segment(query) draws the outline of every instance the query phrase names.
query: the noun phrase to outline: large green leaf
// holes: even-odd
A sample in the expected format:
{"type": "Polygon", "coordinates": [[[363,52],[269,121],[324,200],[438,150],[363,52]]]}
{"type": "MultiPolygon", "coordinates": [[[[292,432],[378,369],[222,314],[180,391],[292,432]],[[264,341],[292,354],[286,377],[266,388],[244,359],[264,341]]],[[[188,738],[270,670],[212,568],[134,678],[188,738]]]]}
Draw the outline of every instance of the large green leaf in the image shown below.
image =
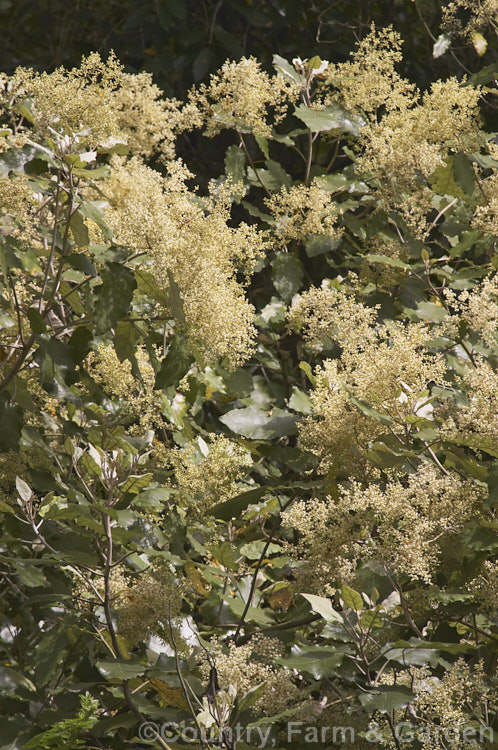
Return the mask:
{"type": "Polygon", "coordinates": [[[333,647],[311,646],[293,646],[290,656],[276,660],[277,663],[289,669],[295,669],[309,673],[316,679],[320,679],[334,675],[344,659],[344,652],[339,651],[333,647]]]}
{"type": "Polygon", "coordinates": [[[226,501],[217,504],[210,509],[209,513],[217,518],[227,521],[233,518],[238,518],[249,505],[258,501],[269,489],[265,487],[260,487],[244,492],[226,501]]]}
{"type": "Polygon", "coordinates": [[[300,105],[296,107],[294,114],[309,128],[314,132],[324,132],[332,130],[336,130],[349,133],[355,136],[359,136],[363,122],[358,116],[353,115],[346,110],[337,102],[319,109],[310,108],[305,105],[300,105]]]}
{"type": "Polygon", "coordinates": [[[305,598],[310,603],[312,611],[318,614],[328,622],[343,622],[342,616],[333,608],[330,600],[324,597],[310,594],[303,594],[300,595],[305,598]]]}
{"type": "Polygon", "coordinates": [[[133,294],[137,285],[133,272],[119,263],[111,262],[106,265],[102,273],[103,284],[95,288],[96,299],[95,308],[95,318],[96,332],[101,334],[116,326],[119,320],[128,312],[133,294]]]}
{"type": "Polygon", "coordinates": [[[462,189],[467,196],[471,197],[475,191],[475,176],[474,169],[470,160],[463,152],[457,152],[453,158],[453,173],[456,184],[462,189]]]}
{"type": "Polygon", "coordinates": [[[146,668],[142,665],[126,661],[116,661],[97,661],[96,665],[101,674],[108,680],[114,680],[123,681],[142,676],[146,668]]]}
{"type": "Polygon", "coordinates": [[[173,385],[176,385],[187,372],[192,362],[192,357],[187,348],[185,337],[180,332],[171,339],[166,357],[161,362],[160,368],[156,375],[154,387],[160,389],[173,385]]]}
{"type": "Polygon", "coordinates": [[[0,423],[1,427],[0,434],[0,452],[4,452],[17,449],[21,435],[23,423],[23,412],[20,406],[9,404],[7,394],[3,394],[0,398],[0,423]]]}
{"type": "Polygon", "coordinates": [[[269,440],[283,436],[294,435],[297,430],[297,417],[284,410],[276,408],[269,413],[254,406],[233,410],[220,417],[220,421],[234,432],[247,438],[262,440],[269,440]]]}
{"type": "Polygon", "coordinates": [[[278,253],[272,262],[272,276],[274,287],[278,293],[285,302],[289,302],[296,293],[300,291],[304,276],[304,270],[298,256],[290,253],[278,253]]]}
{"type": "Polygon", "coordinates": [[[356,591],[348,586],[343,586],[341,589],[341,597],[344,607],[358,611],[359,610],[363,610],[365,607],[363,600],[360,594],[356,591]]]}
{"type": "Polygon", "coordinates": [[[415,695],[408,687],[401,685],[396,685],[392,686],[388,685],[368,692],[359,694],[359,699],[364,709],[370,713],[371,711],[389,712],[396,709],[404,707],[416,699],[415,695]]]}

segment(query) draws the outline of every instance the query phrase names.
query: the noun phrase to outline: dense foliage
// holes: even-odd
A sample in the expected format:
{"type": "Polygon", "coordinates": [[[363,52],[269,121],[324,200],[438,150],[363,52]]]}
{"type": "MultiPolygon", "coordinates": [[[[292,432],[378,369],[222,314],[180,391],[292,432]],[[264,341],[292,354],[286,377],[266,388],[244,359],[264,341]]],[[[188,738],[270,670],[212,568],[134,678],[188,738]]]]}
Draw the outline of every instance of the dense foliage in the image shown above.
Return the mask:
{"type": "MultiPolygon", "coordinates": [[[[498,276],[498,143],[489,128],[496,89],[493,63],[471,77],[442,77],[422,91],[405,77],[400,36],[390,27],[372,28],[342,62],[275,56],[271,74],[252,56],[229,62],[179,100],[165,98],[148,73],[127,73],[115,57],[90,54],[77,67],[38,73],[25,67],[0,77],[0,374],[1,648],[0,749],[182,747],[195,735],[199,747],[336,747],[354,734],[354,747],[492,748],[497,709],[498,521],[498,276]],[[223,173],[187,157],[194,153],[222,153],[223,173]],[[172,721],[179,737],[160,729],[172,721]]],[[[451,36],[465,39],[477,60],[493,42],[496,2],[472,4],[459,0],[447,6],[434,59],[448,55],[451,36]]]]}

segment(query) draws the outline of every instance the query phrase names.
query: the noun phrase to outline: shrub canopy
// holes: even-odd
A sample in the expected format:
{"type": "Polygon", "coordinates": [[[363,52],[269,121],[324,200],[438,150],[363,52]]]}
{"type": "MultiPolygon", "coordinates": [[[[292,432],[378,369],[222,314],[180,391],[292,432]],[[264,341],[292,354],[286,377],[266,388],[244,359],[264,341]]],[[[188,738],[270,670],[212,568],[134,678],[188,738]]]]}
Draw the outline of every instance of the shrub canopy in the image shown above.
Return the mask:
{"type": "MultiPolygon", "coordinates": [[[[200,747],[252,748],[264,741],[285,748],[336,746],[325,728],[349,727],[356,747],[492,748],[496,717],[498,426],[498,289],[497,264],[498,144],[486,125],[495,96],[493,65],[472,76],[443,76],[422,90],[405,76],[401,38],[393,27],[371,28],[343,61],[274,57],[272,72],[253,56],[230,61],[179,100],[164,97],[149,73],[128,73],[114,55],[89,54],[77,67],[41,72],[22,67],[0,77],[0,477],[2,596],[0,748],[124,748],[141,741],[164,748],[181,746],[153,729],[169,721],[198,733],[200,747]]],[[[433,55],[449,54],[451,38],[466,38],[477,57],[494,24],[490,0],[479,8],[460,2],[448,5],[433,55]]]]}

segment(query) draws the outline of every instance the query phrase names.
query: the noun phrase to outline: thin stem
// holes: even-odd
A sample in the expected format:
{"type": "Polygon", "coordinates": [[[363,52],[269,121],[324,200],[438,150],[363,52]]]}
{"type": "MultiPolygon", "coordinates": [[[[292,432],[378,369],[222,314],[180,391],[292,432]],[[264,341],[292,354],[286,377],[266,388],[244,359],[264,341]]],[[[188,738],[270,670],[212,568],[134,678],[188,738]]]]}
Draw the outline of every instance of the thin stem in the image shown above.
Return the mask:
{"type": "Polygon", "coordinates": [[[241,132],[237,130],[238,135],[243,149],[247,159],[258,181],[268,196],[271,197],[271,193],[265,185],[262,180],[259,174],[252,158],[248,150],[244,139],[241,132]]]}
{"type": "Polygon", "coordinates": [[[310,129],[308,132],[308,150],[306,168],[305,176],[304,181],[305,185],[309,185],[309,180],[312,161],[313,147],[313,135],[310,129]]]}
{"type": "Polygon", "coordinates": [[[54,218],[54,226],[52,232],[52,237],[50,250],[46,265],[38,307],[40,313],[42,312],[43,300],[48,282],[48,277],[53,265],[53,259],[55,251],[59,220],[59,210],[60,188],[60,169],[57,173],[57,184],[55,197],[54,218]]]}
{"type": "Polygon", "coordinates": [[[336,159],[338,154],[340,142],[340,137],[338,137],[336,141],[335,148],[331,158],[327,166],[325,171],[328,173],[331,168],[335,162],[336,159]]]}
{"type": "MultiPolygon", "coordinates": [[[[279,524],[279,515],[277,515],[271,529],[270,533],[261,553],[255,569],[251,583],[250,589],[245,606],[240,618],[233,638],[236,644],[238,644],[238,636],[243,625],[252,601],[257,582],[257,578],[265,556],[279,524]]],[[[280,512],[283,512],[290,504],[294,500],[291,498],[281,507],[280,512]]]]}

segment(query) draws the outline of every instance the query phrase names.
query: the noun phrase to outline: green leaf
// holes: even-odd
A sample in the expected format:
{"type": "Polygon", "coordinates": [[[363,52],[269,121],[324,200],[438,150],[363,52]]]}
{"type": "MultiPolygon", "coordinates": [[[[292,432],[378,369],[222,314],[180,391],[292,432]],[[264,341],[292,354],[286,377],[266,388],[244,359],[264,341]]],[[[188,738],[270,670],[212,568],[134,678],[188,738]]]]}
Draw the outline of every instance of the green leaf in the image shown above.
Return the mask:
{"type": "Polygon", "coordinates": [[[18,447],[23,424],[23,410],[17,405],[12,406],[8,404],[8,395],[5,393],[0,396],[0,423],[1,427],[0,434],[0,452],[15,451],[18,447]]]}
{"type": "Polygon", "coordinates": [[[132,322],[125,320],[120,320],[116,327],[113,342],[116,354],[120,362],[122,362],[126,359],[130,359],[135,355],[137,342],[140,336],[138,331],[132,322]]]}
{"type": "Polygon", "coordinates": [[[309,673],[316,679],[333,676],[343,660],[345,654],[333,647],[311,646],[293,646],[291,656],[283,658],[275,659],[277,663],[289,669],[295,669],[309,673]]]}
{"type": "Polygon", "coordinates": [[[488,472],[487,485],[488,483],[489,498],[492,503],[498,503],[498,461],[495,461],[489,469],[488,472]]]}
{"type": "Polygon", "coordinates": [[[483,526],[477,526],[467,529],[462,532],[462,538],[466,545],[471,548],[482,552],[483,550],[495,552],[498,548],[498,524],[495,523],[489,527],[483,526]]]}
{"type": "Polygon", "coordinates": [[[302,361],[299,364],[299,368],[304,371],[308,379],[312,386],[316,386],[317,380],[312,370],[311,366],[308,362],[302,361]]]}
{"type": "Polygon", "coordinates": [[[213,506],[209,511],[209,515],[212,515],[219,519],[228,521],[234,518],[238,518],[247,507],[253,503],[257,502],[261,497],[269,491],[267,487],[260,487],[242,493],[228,500],[213,506]]]}
{"type": "Polygon", "coordinates": [[[255,703],[261,696],[264,692],[266,686],[265,682],[250,689],[240,700],[238,706],[238,711],[241,712],[248,709],[255,704],[255,703]]]}
{"type": "Polygon", "coordinates": [[[288,303],[297,292],[301,289],[304,276],[304,271],[300,260],[296,255],[289,253],[278,253],[272,262],[272,278],[274,286],[277,292],[284,301],[288,303]]]}
{"type": "Polygon", "coordinates": [[[216,546],[213,550],[213,554],[216,559],[225,567],[231,570],[235,571],[238,569],[238,565],[235,559],[233,550],[232,545],[228,542],[224,542],[221,544],[216,546]]]}
{"type": "Polygon", "coordinates": [[[325,235],[309,235],[306,244],[305,248],[307,256],[311,258],[327,253],[332,252],[339,248],[342,242],[342,237],[335,238],[325,235]]]}
{"type": "MultiPolygon", "coordinates": [[[[244,184],[245,175],[246,157],[243,149],[235,145],[228,146],[225,156],[225,173],[230,179],[233,184],[244,184]]],[[[241,191],[235,191],[234,195],[234,199],[238,204],[246,191],[244,190],[241,191]]]]}
{"type": "Polygon", "coordinates": [[[279,163],[273,160],[267,158],[265,163],[269,172],[279,184],[280,187],[284,187],[290,190],[292,186],[292,179],[279,163]]]}
{"type": "Polygon", "coordinates": [[[160,368],[156,375],[154,388],[159,389],[165,388],[169,386],[176,385],[187,372],[193,360],[192,356],[188,351],[186,341],[184,335],[177,334],[171,339],[166,357],[162,360],[160,368]]]}
{"type": "Polygon", "coordinates": [[[46,685],[60,665],[63,655],[67,648],[68,644],[65,629],[56,627],[44,635],[37,645],[34,654],[34,683],[39,687],[46,685]]]}
{"type": "Polygon", "coordinates": [[[305,105],[299,105],[295,110],[294,114],[313,132],[324,132],[332,130],[337,130],[350,133],[355,136],[359,136],[361,128],[364,123],[361,119],[345,110],[339,103],[335,103],[318,110],[310,108],[305,105]]]}
{"type": "Polygon", "coordinates": [[[385,686],[371,690],[367,693],[360,693],[358,697],[364,709],[369,713],[376,710],[383,712],[388,712],[399,708],[403,708],[416,699],[415,695],[408,687],[401,685],[385,686]]]}
{"type": "Polygon", "coordinates": [[[244,178],[245,172],[246,157],[242,148],[236,145],[232,145],[228,147],[225,156],[225,173],[232,178],[233,182],[242,182],[244,178]]]}
{"type": "Polygon", "coordinates": [[[84,218],[79,210],[72,215],[70,222],[70,228],[76,243],[78,247],[88,247],[90,242],[88,228],[84,222],[84,218]]]}
{"type": "MultiPolygon", "coordinates": [[[[250,606],[245,617],[248,622],[254,622],[263,626],[271,624],[273,621],[268,615],[269,609],[264,610],[255,606],[250,606]]],[[[223,596],[224,601],[227,603],[231,611],[235,614],[237,618],[240,618],[245,608],[245,602],[239,597],[235,599],[229,596],[223,596]]]]}
{"type": "Polygon", "coordinates": [[[195,82],[198,82],[205,78],[210,68],[212,56],[210,48],[211,47],[205,46],[199,52],[194,60],[192,68],[193,78],[195,82]]]}
{"type": "Polygon", "coordinates": [[[362,613],[360,621],[363,627],[369,629],[382,627],[384,624],[383,618],[379,616],[378,609],[373,610],[366,610],[362,613]]]}
{"type": "Polygon", "coordinates": [[[269,148],[268,139],[264,136],[258,135],[254,135],[256,141],[259,147],[263,153],[265,157],[265,159],[269,159],[269,148]]]}
{"type": "Polygon", "coordinates": [[[105,239],[110,241],[112,238],[112,232],[107,223],[102,212],[106,207],[107,204],[98,201],[92,202],[86,201],[82,201],[80,210],[85,217],[92,220],[95,223],[102,229],[105,239]]]}
{"type": "Polygon", "coordinates": [[[15,485],[20,498],[25,503],[29,502],[33,496],[33,492],[29,485],[21,478],[18,476],[16,476],[15,485]]]}
{"type": "Polygon", "coordinates": [[[130,494],[137,495],[150,484],[152,478],[152,474],[145,474],[143,475],[130,475],[119,487],[122,494],[130,494]]]}
{"type": "Polygon", "coordinates": [[[284,410],[276,408],[269,412],[264,411],[254,406],[233,410],[220,417],[220,421],[235,433],[245,437],[260,440],[269,440],[284,436],[296,434],[297,430],[297,417],[284,410]]]}
{"type": "Polygon", "coordinates": [[[293,410],[299,413],[306,414],[310,414],[312,411],[312,404],[310,399],[307,394],[295,386],[292,386],[292,393],[288,403],[289,407],[293,410]]]}
{"type": "Polygon", "coordinates": [[[253,167],[247,167],[247,177],[252,186],[260,187],[262,182],[268,191],[279,191],[281,187],[281,183],[280,178],[276,178],[268,169],[264,169],[258,168],[256,172],[253,167]]]}
{"type": "Polygon", "coordinates": [[[367,261],[374,263],[379,263],[399,268],[405,269],[409,269],[410,265],[404,262],[397,258],[392,258],[388,256],[382,255],[372,254],[368,254],[364,256],[367,261]]]}
{"type": "Polygon", "coordinates": [[[173,315],[180,325],[184,326],[186,323],[183,301],[180,289],[174,278],[172,273],[168,271],[169,286],[168,295],[169,305],[173,315]]]}
{"type": "Polygon", "coordinates": [[[382,653],[382,657],[391,661],[397,661],[403,665],[416,666],[423,666],[427,664],[431,664],[431,666],[437,666],[438,656],[437,650],[427,648],[427,649],[413,647],[415,648],[390,648],[386,651],[382,653]]]}
{"type": "Polygon", "coordinates": [[[0,679],[2,686],[2,691],[3,695],[15,693],[17,686],[31,692],[36,693],[36,687],[30,679],[20,672],[6,666],[2,666],[0,669],[0,679]]]}
{"type": "Polygon", "coordinates": [[[364,415],[369,417],[382,424],[386,425],[390,425],[392,421],[391,417],[376,410],[370,404],[354,397],[348,390],[349,399],[364,415]]]}
{"type": "Polygon", "coordinates": [[[75,365],[82,361],[90,351],[93,338],[91,331],[87,328],[83,326],[78,326],[72,334],[67,343],[69,353],[75,365]]]}
{"type": "Polygon", "coordinates": [[[358,592],[351,588],[347,586],[343,586],[341,589],[341,598],[344,606],[350,609],[357,611],[363,610],[365,607],[363,600],[361,596],[358,592]]]}
{"type": "Polygon", "coordinates": [[[93,277],[97,277],[97,270],[95,265],[85,253],[81,252],[76,252],[68,255],[66,259],[68,264],[73,268],[83,273],[88,276],[93,277]]]}
{"type": "Polygon", "coordinates": [[[459,197],[464,198],[465,194],[456,182],[454,177],[453,166],[453,157],[449,156],[446,161],[445,164],[438,167],[429,178],[429,183],[434,191],[441,195],[448,195],[452,197],[459,197]]]}
{"type": "Polygon", "coordinates": [[[132,271],[118,263],[111,262],[107,264],[102,273],[103,283],[94,290],[97,298],[95,305],[95,316],[96,332],[100,334],[105,332],[114,327],[118,322],[129,310],[133,294],[137,284],[132,271]]]}
{"type": "Polygon", "coordinates": [[[46,329],[46,323],[44,319],[40,313],[36,308],[32,307],[27,310],[27,316],[30,323],[31,329],[35,334],[42,334],[46,329]]]}
{"type": "Polygon", "coordinates": [[[307,61],[306,68],[309,70],[315,70],[320,68],[322,64],[322,59],[317,55],[316,55],[307,61]]]}
{"type": "Polygon", "coordinates": [[[477,86],[486,84],[496,80],[498,77],[498,67],[496,63],[493,63],[487,66],[486,66],[468,78],[465,83],[466,86],[477,86]]]}
{"type": "Polygon", "coordinates": [[[169,307],[169,297],[167,291],[159,287],[155,280],[154,276],[149,272],[142,269],[135,269],[134,272],[138,290],[166,307],[169,307]]]}
{"type": "Polygon", "coordinates": [[[294,83],[302,86],[305,82],[305,77],[296,70],[293,65],[284,58],[274,53],[273,58],[273,64],[278,74],[282,75],[285,78],[290,79],[294,83]]]}
{"type": "Polygon", "coordinates": [[[2,731],[0,737],[0,750],[17,750],[21,747],[20,742],[22,742],[24,748],[27,740],[31,733],[27,724],[26,719],[23,715],[22,717],[10,718],[6,717],[2,718],[2,731]]]}
{"type": "Polygon", "coordinates": [[[301,593],[301,596],[307,600],[310,603],[312,611],[318,614],[328,622],[338,622],[343,623],[343,619],[340,613],[336,612],[332,606],[332,604],[329,599],[311,594],[305,594],[301,593]]]}
{"type": "Polygon", "coordinates": [[[432,322],[440,322],[446,318],[448,314],[445,308],[439,305],[426,301],[422,301],[417,305],[416,316],[421,320],[426,320],[432,322]]]}
{"type": "Polygon", "coordinates": [[[33,564],[27,562],[15,562],[13,565],[23,585],[29,588],[35,588],[49,585],[45,576],[41,570],[33,564]]]}
{"type": "Polygon", "coordinates": [[[452,167],[454,178],[456,183],[463,191],[468,196],[472,196],[475,192],[475,173],[470,159],[463,152],[459,152],[454,155],[452,167]]]}
{"type": "Polygon", "coordinates": [[[132,502],[133,507],[155,510],[162,510],[171,497],[171,489],[159,487],[146,490],[137,495],[132,502]]]}
{"type": "Polygon", "coordinates": [[[106,679],[111,681],[116,680],[120,682],[142,676],[146,668],[142,665],[125,661],[119,661],[97,661],[96,666],[100,672],[106,679]]]}

